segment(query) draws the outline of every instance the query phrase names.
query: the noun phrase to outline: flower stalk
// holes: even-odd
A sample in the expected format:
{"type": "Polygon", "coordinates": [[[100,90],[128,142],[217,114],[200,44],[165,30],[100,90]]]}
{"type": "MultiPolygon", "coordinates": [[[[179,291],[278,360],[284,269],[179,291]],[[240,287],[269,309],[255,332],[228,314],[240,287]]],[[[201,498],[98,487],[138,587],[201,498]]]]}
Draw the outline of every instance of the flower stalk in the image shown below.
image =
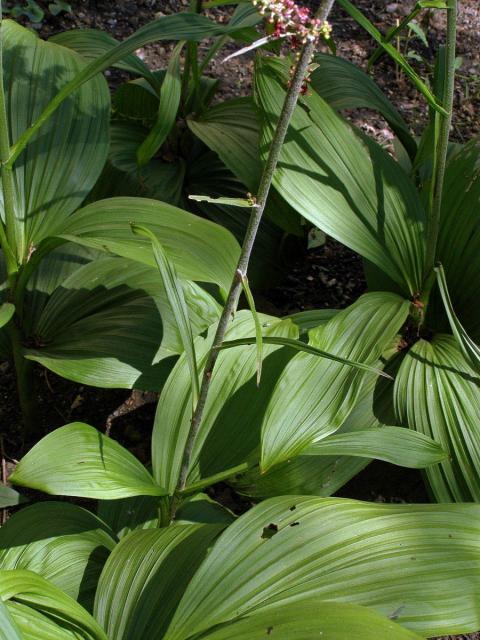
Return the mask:
{"type": "MultiPolygon", "coordinates": [[[[178,493],[185,489],[195,443],[202,421],[207,400],[213,371],[229,324],[236,309],[242,289],[242,277],[247,274],[250,258],[268,197],[290,121],[302,91],[306,74],[314,52],[317,39],[306,37],[289,86],[263,171],[256,199],[256,206],[252,207],[249,221],[235,273],[207,360],[203,375],[198,402],[192,416],[191,424],[185,446],[176,492],[171,501],[171,519],[175,516],[179,501],[178,493]]],[[[333,6],[335,0],[322,0],[315,17],[319,24],[324,25],[333,6]]]]}

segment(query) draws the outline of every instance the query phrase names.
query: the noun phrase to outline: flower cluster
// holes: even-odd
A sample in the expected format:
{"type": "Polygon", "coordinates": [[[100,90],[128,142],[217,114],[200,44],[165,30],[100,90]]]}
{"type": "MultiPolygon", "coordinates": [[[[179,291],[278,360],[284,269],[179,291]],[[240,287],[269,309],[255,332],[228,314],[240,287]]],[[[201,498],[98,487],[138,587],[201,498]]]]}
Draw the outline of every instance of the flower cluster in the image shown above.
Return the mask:
{"type": "Polygon", "coordinates": [[[327,22],[322,22],[312,16],[310,10],[306,7],[300,7],[292,0],[253,0],[253,4],[258,8],[260,14],[266,16],[269,22],[273,25],[274,29],[273,36],[277,38],[290,38],[294,47],[304,44],[308,41],[316,41],[321,34],[326,40],[330,37],[331,31],[331,25],[327,22]]]}

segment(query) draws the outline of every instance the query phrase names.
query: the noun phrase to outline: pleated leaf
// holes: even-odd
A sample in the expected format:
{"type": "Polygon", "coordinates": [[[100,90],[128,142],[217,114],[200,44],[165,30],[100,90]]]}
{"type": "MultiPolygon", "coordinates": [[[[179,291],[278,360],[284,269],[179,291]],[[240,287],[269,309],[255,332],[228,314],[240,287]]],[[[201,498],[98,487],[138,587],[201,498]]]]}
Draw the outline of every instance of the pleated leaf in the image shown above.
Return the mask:
{"type": "Polygon", "coordinates": [[[265,501],[242,516],[222,534],[188,586],[165,636],[165,640],[181,640],[206,633],[214,626],[232,622],[259,612],[266,613],[279,607],[287,611],[290,604],[308,597],[338,603],[351,603],[370,607],[424,636],[465,633],[479,629],[480,615],[477,602],[479,583],[480,506],[474,504],[456,505],[399,505],[377,504],[331,498],[284,496],[265,501]]]}
{"type": "Polygon", "coordinates": [[[148,229],[136,225],[132,225],[132,231],[137,234],[148,238],[151,242],[154,255],[163,287],[165,291],[167,302],[175,319],[177,326],[183,350],[185,352],[189,365],[191,375],[193,394],[193,407],[195,407],[199,396],[199,381],[193,337],[193,333],[189,318],[187,306],[185,300],[183,288],[172,262],[168,258],[162,246],[155,235],[148,229]]]}
{"type": "Polygon", "coordinates": [[[446,335],[436,335],[432,341],[420,340],[414,344],[405,356],[396,376],[394,390],[395,411],[399,422],[434,439],[450,454],[450,459],[426,470],[429,484],[436,499],[443,502],[480,501],[480,434],[478,428],[480,417],[480,395],[478,374],[466,362],[454,338],[446,335]]]}
{"type": "Polygon", "coordinates": [[[140,638],[161,639],[180,599],[197,568],[205,556],[213,541],[226,525],[173,525],[166,528],[133,532],[121,541],[109,558],[99,581],[95,607],[95,616],[110,638],[117,640],[136,640],[140,638]]]}
{"type": "Polygon", "coordinates": [[[267,612],[259,611],[200,636],[205,640],[263,640],[273,633],[276,640],[311,640],[316,637],[325,640],[372,640],[372,638],[387,638],[391,640],[420,640],[420,636],[368,608],[350,604],[329,602],[320,602],[314,598],[307,598],[295,602],[270,608],[267,612]]]}
{"type": "Polygon", "coordinates": [[[384,117],[410,154],[415,155],[417,146],[415,141],[410,132],[408,126],[400,114],[372,79],[358,67],[341,57],[323,54],[316,54],[315,61],[319,66],[311,74],[311,88],[315,91],[331,106],[337,110],[359,108],[367,108],[376,110],[384,117]]]}
{"type": "MultiPolygon", "coordinates": [[[[62,32],[51,37],[49,41],[74,50],[84,58],[88,60],[93,60],[106,54],[119,45],[118,41],[106,32],[94,29],[81,29],[62,32]]],[[[147,65],[137,56],[131,53],[112,65],[119,69],[144,77],[151,78],[152,75],[147,65]]]]}
{"type": "MultiPolygon", "coordinates": [[[[19,630],[21,640],[35,640],[39,638],[51,640],[109,640],[100,626],[89,613],[70,597],[42,577],[30,571],[22,570],[6,570],[0,572],[0,599],[6,606],[12,620],[19,630]]],[[[8,640],[14,640],[9,636],[8,640]]]]}
{"type": "Polygon", "coordinates": [[[5,303],[0,305],[0,328],[7,324],[11,319],[15,312],[15,306],[9,303],[5,303]]]}
{"type": "MultiPolygon", "coordinates": [[[[17,227],[17,248],[19,257],[24,260],[43,238],[54,233],[85,198],[95,183],[103,168],[108,153],[108,127],[110,111],[110,98],[105,80],[99,76],[87,83],[66,101],[22,154],[15,166],[14,174],[17,227]]],[[[11,140],[15,141],[32,123],[61,88],[84,68],[85,62],[75,52],[50,42],[44,42],[32,32],[7,19],[2,25],[4,78],[11,140]]]]}
{"type": "Polygon", "coordinates": [[[18,505],[26,500],[23,496],[9,486],[0,485],[0,509],[18,505]]]}
{"type": "Polygon", "coordinates": [[[478,374],[480,371],[480,349],[476,343],[472,340],[462,325],[457,316],[453,307],[450,296],[443,266],[441,264],[435,268],[439,287],[452,332],[456,339],[464,356],[467,361],[478,374]]]}
{"type": "MultiPolygon", "coordinates": [[[[34,336],[35,347],[28,350],[28,357],[41,363],[58,374],[83,384],[92,384],[98,387],[160,389],[173,364],[173,357],[182,352],[184,348],[177,322],[156,269],[127,259],[102,256],[82,264],[84,247],[67,244],[48,255],[34,275],[33,291],[29,292],[27,309],[32,318],[28,323],[28,335],[34,336]],[[65,247],[73,247],[78,250],[65,252],[65,247]],[[63,272],[67,276],[63,279],[59,276],[63,272]]],[[[192,330],[196,336],[219,317],[219,306],[209,294],[194,283],[183,281],[181,285],[192,330]]]]}
{"type": "Polygon", "coordinates": [[[55,495],[68,495],[88,498],[107,499],[116,499],[139,495],[149,495],[158,496],[165,495],[165,490],[155,484],[153,479],[143,465],[126,449],[114,440],[105,436],[93,427],[82,423],[71,423],[48,434],[23,457],[10,477],[12,484],[26,486],[55,495]]]}
{"type": "Polygon", "coordinates": [[[152,266],[156,266],[150,240],[134,235],[131,231],[131,224],[147,227],[154,233],[177,269],[180,277],[197,281],[216,283],[225,289],[229,287],[239,254],[239,245],[227,230],[209,221],[162,202],[143,198],[131,198],[123,197],[104,200],[90,204],[77,212],[64,226],[59,235],[65,239],[102,251],[113,253],[152,266]]]}
{"type": "MultiPolygon", "coordinates": [[[[350,126],[315,92],[303,100],[305,108],[297,107],[293,116],[274,179],[274,185],[287,202],[317,227],[353,249],[375,264],[407,292],[414,294],[420,290],[423,276],[424,236],[425,214],[414,185],[398,164],[377,144],[350,126]]],[[[255,81],[257,99],[264,116],[264,126],[262,134],[262,153],[264,157],[268,151],[284,99],[287,79],[287,69],[282,61],[262,58],[257,61],[255,81]]]]}
{"type": "Polygon", "coordinates": [[[13,620],[6,605],[0,597],[0,640],[24,640],[19,629],[13,620]]]}
{"type": "MultiPolygon", "coordinates": [[[[305,452],[272,468],[265,473],[261,473],[258,464],[246,472],[236,474],[227,481],[240,493],[255,498],[264,498],[292,494],[316,495],[325,497],[333,494],[367,465],[371,459],[343,455],[325,456],[310,456],[305,452]]],[[[352,411],[335,434],[351,433],[360,430],[373,429],[382,426],[373,410],[373,398],[377,376],[371,375],[363,384],[359,399],[352,411]]],[[[327,442],[329,438],[335,436],[329,436],[323,441],[327,442]]]]}
{"type": "Polygon", "coordinates": [[[100,519],[110,527],[118,539],[122,539],[132,531],[136,529],[144,529],[157,528],[159,524],[159,498],[154,496],[136,496],[132,497],[115,500],[99,500],[98,505],[97,513],[100,519]]]}
{"type": "Polygon", "coordinates": [[[447,459],[448,455],[438,443],[420,433],[413,432],[399,427],[385,427],[377,429],[361,430],[351,433],[335,434],[309,446],[305,451],[305,455],[319,456],[324,455],[344,455],[374,458],[409,468],[425,468],[447,459]]]}
{"type": "MultiPolygon", "coordinates": [[[[437,258],[443,265],[453,306],[460,321],[470,336],[476,341],[480,340],[480,315],[478,301],[480,294],[479,262],[480,250],[480,234],[478,230],[478,212],[480,204],[480,150],[475,139],[467,144],[458,148],[450,157],[446,167],[445,182],[443,191],[441,221],[437,251],[437,258]]],[[[448,324],[443,330],[447,330],[448,324]]]]}
{"type": "Polygon", "coordinates": [[[137,159],[140,166],[147,164],[164,143],[171,131],[175,123],[180,103],[182,88],[182,79],[180,65],[180,58],[185,42],[180,42],[176,46],[171,54],[164,79],[161,86],[160,93],[160,101],[157,120],[154,125],[149,134],[137,151],[137,159]]]}
{"type": "MultiPolygon", "coordinates": [[[[220,352],[211,380],[210,390],[200,430],[196,440],[187,485],[191,484],[244,463],[250,454],[260,446],[260,429],[264,408],[270,397],[274,383],[285,364],[293,355],[286,350],[276,346],[265,345],[263,353],[262,382],[259,388],[256,384],[257,355],[255,345],[220,352]]],[[[184,447],[191,420],[191,381],[186,357],[182,356],[173,370],[162,391],[156,414],[152,442],[152,461],[153,471],[158,483],[173,492],[177,484],[184,447]]],[[[273,317],[259,314],[259,319],[265,336],[274,335],[297,336],[297,328],[289,321],[281,321],[273,317]]],[[[227,339],[255,333],[254,321],[249,311],[243,310],[236,314],[227,331],[227,339]]],[[[197,338],[195,345],[199,372],[202,373],[208,350],[212,343],[216,327],[212,326],[206,339],[197,338]]]]}
{"type": "MultiPolygon", "coordinates": [[[[264,415],[262,427],[262,449],[261,466],[264,471],[301,453],[307,446],[335,432],[349,415],[359,397],[362,385],[368,373],[347,365],[306,353],[298,353],[290,361],[279,376],[264,415]]],[[[383,351],[389,346],[406,319],[409,311],[409,303],[395,294],[381,293],[370,293],[363,296],[352,306],[338,313],[326,324],[310,332],[309,344],[315,348],[349,360],[371,366],[376,364],[383,351]]]]}
{"type": "Polygon", "coordinates": [[[93,601],[99,577],[106,559],[116,543],[112,533],[104,523],[88,511],[67,502],[41,502],[16,512],[0,530],[0,567],[5,570],[22,569],[31,571],[50,581],[54,585],[90,611],[93,607],[93,601]]]}

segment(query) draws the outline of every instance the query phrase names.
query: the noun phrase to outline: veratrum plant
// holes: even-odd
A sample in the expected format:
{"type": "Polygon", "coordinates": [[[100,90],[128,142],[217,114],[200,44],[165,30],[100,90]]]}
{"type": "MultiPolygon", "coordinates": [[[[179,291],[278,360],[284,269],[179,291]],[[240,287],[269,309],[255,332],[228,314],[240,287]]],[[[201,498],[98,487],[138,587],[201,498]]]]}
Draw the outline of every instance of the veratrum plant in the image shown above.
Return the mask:
{"type": "MultiPolygon", "coordinates": [[[[260,122],[252,96],[218,101],[219,81],[205,74],[209,61],[220,52],[228,37],[220,34],[202,57],[197,46],[181,40],[173,50],[167,68],[153,73],[139,58],[131,56],[120,63],[121,68],[139,77],[119,86],[114,93],[111,127],[111,142],[106,166],[88,200],[121,195],[141,195],[157,199],[207,217],[229,229],[239,241],[243,240],[249,216],[248,209],[228,204],[228,199],[245,199],[247,193],[257,194],[262,167],[259,149],[260,122]],[[191,196],[209,196],[208,204],[199,197],[191,200],[191,196]]],[[[305,227],[300,224],[300,216],[277,194],[272,193],[257,237],[250,277],[257,286],[271,285],[272,281],[281,271],[281,248],[285,243],[285,234],[303,237],[305,227]]],[[[74,30],[54,36],[51,41],[73,49],[87,59],[95,59],[105,47],[115,45],[115,41],[104,33],[96,30],[74,30]]],[[[229,23],[230,29],[235,29],[235,37],[249,42],[259,35],[253,27],[261,18],[249,2],[238,5],[229,23]]]]}
{"type": "MultiPolygon", "coordinates": [[[[480,416],[479,364],[480,314],[478,302],[480,239],[477,217],[480,199],[479,146],[475,140],[447,148],[452,103],[454,74],[456,2],[423,3],[448,10],[448,47],[439,53],[434,94],[420,85],[412,68],[407,69],[431,105],[431,121],[418,144],[399,114],[371,80],[347,61],[331,56],[317,55],[318,68],[312,75],[312,93],[304,98],[295,113],[274,180],[277,190],[294,208],[318,227],[364,256],[370,291],[395,292],[411,302],[408,320],[398,327],[399,341],[385,363],[385,367],[396,379],[389,385],[380,380],[375,384],[373,410],[380,421],[405,426],[432,437],[450,453],[450,458],[425,472],[433,494],[438,501],[480,501],[480,435],[477,427],[480,416]],[[398,160],[393,159],[380,146],[345,121],[336,110],[360,106],[373,108],[381,112],[398,136],[398,160]]],[[[264,116],[263,147],[266,154],[277,120],[288,70],[285,60],[258,58],[255,80],[257,100],[264,116]]],[[[391,54],[388,43],[349,1],[338,1],[391,54]]],[[[295,421],[293,442],[302,443],[304,434],[295,421]]],[[[378,293],[379,301],[388,293],[378,293]]]]}
{"type": "Polygon", "coordinates": [[[211,222],[158,200],[126,197],[98,200],[85,205],[86,198],[102,173],[109,151],[110,96],[100,71],[125,59],[128,68],[132,50],[158,39],[193,41],[206,37],[220,37],[236,33],[236,25],[219,26],[203,16],[188,13],[164,17],[148,25],[121,44],[109,41],[89,65],[79,54],[56,43],[41,41],[35,34],[8,20],[2,22],[1,33],[3,83],[0,98],[0,149],[2,164],[2,209],[0,227],[1,254],[0,356],[14,356],[21,402],[27,421],[33,421],[30,361],[34,359],[59,374],[78,382],[108,387],[159,389],[174,361],[184,347],[156,271],[150,240],[132,233],[131,223],[148,226],[158,239],[180,274],[193,336],[201,332],[219,317],[220,308],[215,299],[195,282],[210,283],[226,291],[239,254],[239,245],[228,231],[211,222]],[[59,106],[50,117],[37,120],[51,100],[59,106]],[[29,127],[36,121],[42,126],[37,134],[29,127]]]}

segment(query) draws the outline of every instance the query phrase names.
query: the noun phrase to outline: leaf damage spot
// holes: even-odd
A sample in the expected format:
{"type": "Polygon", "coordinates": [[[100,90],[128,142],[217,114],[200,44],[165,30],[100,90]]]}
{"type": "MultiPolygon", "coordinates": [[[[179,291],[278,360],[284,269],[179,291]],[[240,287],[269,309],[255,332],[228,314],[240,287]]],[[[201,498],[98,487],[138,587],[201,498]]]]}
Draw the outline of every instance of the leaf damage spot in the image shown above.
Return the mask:
{"type": "Polygon", "coordinates": [[[263,531],[261,537],[264,539],[271,539],[278,531],[278,525],[274,523],[270,523],[269,525],[263,528],[263,531]]]}

